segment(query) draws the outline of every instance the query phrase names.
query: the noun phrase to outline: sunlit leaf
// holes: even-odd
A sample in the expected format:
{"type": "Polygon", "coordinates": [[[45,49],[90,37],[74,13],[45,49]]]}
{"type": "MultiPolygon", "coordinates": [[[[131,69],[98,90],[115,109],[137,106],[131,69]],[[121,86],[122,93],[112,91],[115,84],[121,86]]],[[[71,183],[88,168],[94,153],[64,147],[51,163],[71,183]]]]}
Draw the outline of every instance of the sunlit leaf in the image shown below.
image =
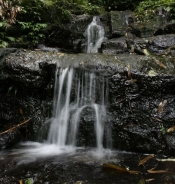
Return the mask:
{"type": "Polygon", "coordinates": [[[128,78],[131,79],[131,66],[129,64],[127,67],[128,74],[128,78]]]}
{"type": "Polygon", "coordinates": [[[149,182],[155,180],[155,178],[150,178],[152,179],[147,179],[144,181],[149,182]]]}
{"type": "Polygon", "coordinates": [[[143,49],[143,51],[146,56],[150,56],[150,54],[147,49],[143,49]]]}
{"type": "Polygon", "coordinates": [[[28,178],[26,182],[24,183],[29,184],[33,184],[34,182],[33,178],[28,178]]]}
{"type": "Polygon", "coordinates": [[[158,109],[158,113],[162,113],[163,112],[163,108],[167,102],[167,100],[164,100],[159,104],[158,109]]]}
{"type": "Polygon", "coordinates": [[[152,76],[156,76],[157,74],[154,70],[150,70],[148,73],[148,75],[152,77],[152,76]]]}
{"type": "Polygon", "coordinates": [[[154,155],[148,155],[147,157],[139,161],[139,162],[138,166],[142,165],[148,161],[150,159],[154,157],[154,155]]]}
{"type": "Polygon", "coordinates": [[[168,133],[174,131],[175,131],[175,126],[172,127],[167,130],[168,133]]]}
{"type": "Polygon", "coordinates": [[[133,83],[137,82],[137,79],[131,79],[126,81],[129,83],[133,83]]]}
{"type": "Polygon", "coordinates": [[[128,170],[122,167],[115,164],[112,164],[107,163],[103,164],[103,167],[109,169],[113,169],[117,171],[124,172],[124,173],[137,174],[141,172],[139,171],[128,170]]]}
{"type": "Polygon", "coordinates": [[[154,168],[147,170],[148,173],[154,174],[163,173],[167,173],[169,171],[165,170],[154,170],[154,168]]]}
{"type": "Polygon", "coordinates": [[[83,184],[83,181],[75,181],[77,182],[73,183],[74,184],[83,184]]]}
{"type": "Polygon", "coordinates": [[[7,39],[13,42],[15,41],[15,38],[14,37],[10,37],[6,36],[7,39]]]}
{"type": "Polygon", "coordinates": [[[59,58],[65,55],[64,53],[57,53],[59,56],[59,58]]]}

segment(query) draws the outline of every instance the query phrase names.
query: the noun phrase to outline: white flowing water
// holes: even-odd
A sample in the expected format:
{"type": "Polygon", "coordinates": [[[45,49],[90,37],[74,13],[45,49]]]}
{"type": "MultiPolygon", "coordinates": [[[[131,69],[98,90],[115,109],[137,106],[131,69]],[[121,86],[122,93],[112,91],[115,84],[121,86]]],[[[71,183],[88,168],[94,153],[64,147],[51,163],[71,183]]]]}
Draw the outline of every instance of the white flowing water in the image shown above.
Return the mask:
{"type": "MultiPolygon", "coordinates": [[[[55,85],[53,103],[53,114],[52,118],[46,121],[41,129],[41,140],[46,130],[48,130],[48,135],[47,139],[44,143],[32,142],[25,142],[20,144],[22,148],[13,150],[12,155],[16,155],[16,158],[20,160],[18,164],[22,164],[35,161],[39,158],[50,156],[65,154],[74,154],[76,150],[82,150],[85,145],[81,145],[81,140],[78,146],[83,146],[81,147],[77,147],[78,138],[79,130],[79,125],[81,118],[85,114],[89,113],[90,120],[94,125],[94,137],[96,140],[96,147],[84,152],[85,158],[87,153],[90,157],[90,158],[94,157],[98,159],[103,157],[107,157],[111,155],[111,150],[107,149],[104,149],[103,143],[104,141],[104,135],[105,133],[106,148],[109,148],[111,144],[111,129],[109,125],[105,131],[106,113],[106,103],[108,98],[107,83],[102,75],[100,76],[92,72],[75,70],[72,68],[66,68],[64,69],[57,69],[55,76],[55,85]],[[48,129],[48,125],[50,125],[49,130],[48,129]]],[[[97,17],[94,17],[93,20],[86,30],[87,32],[88,43],[87,44],[87,53],[97,53],[104,39],[104,28],[100,25],[97,17]]],[[[91,139],[88,137],[84,137],[86,140],[91,139]]],[[[82,123],[87,123],[86,120],[82,123]]],[[[94,139],[91,143],[94,144],[94,139]]],[[[93,133],[90,132],[91,136],[93,133]]],[[[89,146],[94,146],[92,145],[86,145],[89,146]]],[[[79,136],[81,137],[81,132],[79,136]]]]}
{"type": "Polygon", "coordinates": [[[86,29],[87,33],[87,53],[98,53],[98,49],[100,48],[102,43],[104,39],[104,32],[105,34],[103,26],[99,25],[98,17],[94,16],[96,17],[93,17],[93,21],[89,24],[87,30],[86,29]]]}
{"type": "Polygon", "coordinates": [[[43,128],[41,128],[41,132],[49,129],[48,138],[44,143],[32,142],[26,142],[21,144],[21,148],[13,150],[12,154],[20,157],[19,164],[22,164],[35,161],[39,158],[50,156],[66,154],[73,154],[81,152],[86,155],[99,159],[107,157],[111,155],[111,150],[104,148],[103,144],[105,136],[106,148],[109,148],[111,141],[111,134],[110,121],[107,127],[105,123],[107,119],[106,116],[106,105],[108,97],[108,84],[105,80],[103,76],[90,72],[82,70],[76,70],[72,68],[66,68],[64,69],[58,69],[55,74],[55,85],[53,103],[53,117],[49,120],[45,122],[43,128]],[[95,132],[89,132],[89,134],[93,136],[91,138],[84,136],[82,130],[79,133],[79,127],[80,121],[82,127],[86,130],[86,124],[92,122],[90,129],[87,129],[87,131],[93,131],[93,127],[95,132]],[[77,140],[83,135],[83,139],[87,139],[89,144],[89,139],[93,139],[92,141],[92,145],[81,145],[81,141],[77,140]],[[79,120],[85,116],[89,118],[87,122],[85,121],[83,122],[79,120]],[[89,146],[93,147],[87,151],[83,146],[89,146]],[[96,139],[96,146],[94,147],[94,142],[96,139]],[[81,151],[85,150],[85,152],[81,151]]]}
{"type": "MultiPolygon", "coordinates": [[[[66,143],[66,138],[68,129],[69,111],[69,106],[70,96],[72,81],[73,73],[73,69],[70,69],[70,70],[67,68],[63,70],[62,70],[61,74],[59,78],[59,84],[60,86],[58,91],[58,96],[56,104],[55,118],[54,118],[50,128],[49,136],[48,139],[50,143],[52,143],[56,144],[61,147],[62,145],[63,147],[66,143]],[[66,86],[66,92],[63,92],[63,85],[65,84],[65,80],[67,79],[66,86]],[[67,71],[69,70],[69,72],[67,71]]],[[[57,97],[57,94],[55,94],[56,95],[57,97]]],[[[56,99],[55,96],[54,98],[56,99]]],[[[57,88],[56,89],[57,91],[57,88]]]]}
{"type": "Polygon", "coordinates": [[[61,69],[58,79],[56,74],[56,80],[57,84],[55,84],[54,101],[54,110],[53,108],[54,116],[50,128],[48,138],[48,143],[55,144],[59,147],[73,146],[72,147],[76,146],[77,141],[77,137],[79,126],[79,121],[82,113],[87,107],[92,109],[95,115],[94,124],[94,130],[96,137],[96,142],[97,152],[101,152],[103,149],[103,141],[104,129],[106,118],[106,106],[105,102],[107,99],[107,93],[105,89],[106,84],[104,78],[98,76],[93,73],[85,72],[84,71],[79,73],[75,72],[73,68],[68,68],[64,69],[61,69]],[[70,100],[72,94],[74,95],[73,100],[70,100]],[[101,80],[101,85],[99,84],[99,80],[101,80]]]}

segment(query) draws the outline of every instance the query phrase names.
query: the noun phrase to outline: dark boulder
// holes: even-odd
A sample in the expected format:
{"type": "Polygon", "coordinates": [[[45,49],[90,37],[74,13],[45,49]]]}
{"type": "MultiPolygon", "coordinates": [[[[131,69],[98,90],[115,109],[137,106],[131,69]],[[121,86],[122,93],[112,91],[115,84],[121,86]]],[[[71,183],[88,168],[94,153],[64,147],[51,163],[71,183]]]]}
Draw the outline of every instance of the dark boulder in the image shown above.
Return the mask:
{"type": "Polygon", "coordinates": [[[54,80],[55,67],[55,63],[52,58],[49,64],[49,54],[43,58],[37,54],[35,55],[31,50],[25,58],[26,50],[21,51],[16,49],[1,49],[2,56],[4,56],[0,61],[1,72],[0,75],[0,95],[1,99],[0,104],[0,124],[1,132],[8,130],[13,127],[31,118],[33,118],[20,128],[15,129],[14,134],[13,132],[1,135],[1,148],[6,148],[12,146],[16,143],[22,140],[32,140],[36,139],[39,128],[40,123],[46,118],[51,115],[52,99],[54,80]]]}
{"type": "MultiPolygon", "coordinates": [[[[108,110],[107,115],[106,127],[104,139],[104,145],[109,145],[116,149],[131,151],[152,153],[169,154],[169,148],[174,150],[174,144],[170,144],[171,140],[175,140],[174,135],[167,132],[167,129],[174,126],[175,111],[174,88],[175,77],[174,76],[174,58],[170,57],[159,57],[159,61],[165,65],[166,69],[157,64],[152,57],[148,57],[143,55],[118,54],[117,56],[101,54],[65,54],[57,52],[25,51],[19,51],[6,57],[3,63],[3,73],[1,75],[7,83],[3,83],[3,89],[1,88],[0,94],[3,97],[0,106],[2,110],[0,116],[1,128],[2,131],[8,129],[11,125],[15,125],[32,117],[31,121],[26,124],[24,129],[19,129],[20,135],[17,134],[15,140],[20,137],[18,140],[33,140],[37,140],[40,129],[46,120],[52,116],[52,101],[54,80],[55,66],[63,68],[71,66],[77,70],[94,72],[99,75],[99,79],[105,78],[108,86],[109,97],[107,107],[108,110]],[[162,109],[158,110],[162,102],[166,102],[162,109]],[[112,132],[112,140],[109,139],[109,132],[112,132]],[[14,88],[7,92],[11,86],[14,88]]],[[[78,145],[89,146],[94,145],[95,136],[93,131],[94,127],[94,114],[91,109],[85,109],[81,115],[80,127],[78,137],[78,145]],[[86,135],[91,137],[90,141],[86,135]]],[[[97,85],[100,88],[101,79],[97,85]]]]}
{"type": "MultiPolygon", "coordinates": [[[[153,53],[156,54],[164,54],[168,48],[173,47],[172,49],[172,53],[173,55],[173,50],[175,50],[175,34],[169,34],[165,35],[161,35],[153,37],[150,40],[149,38],[148,46],[148,50],[153,53]]],[[[170,53],[171,55],[171,52],[170,53]]]]}
{"type": "Polygon", "coordinates": [[[128,52],[128,50],[127,45],[125,37],[120,37],[122,38],[115,38],[108,40],[107,41],[102,43],[102,53],[107,54],[119,54],[128,52]]]}

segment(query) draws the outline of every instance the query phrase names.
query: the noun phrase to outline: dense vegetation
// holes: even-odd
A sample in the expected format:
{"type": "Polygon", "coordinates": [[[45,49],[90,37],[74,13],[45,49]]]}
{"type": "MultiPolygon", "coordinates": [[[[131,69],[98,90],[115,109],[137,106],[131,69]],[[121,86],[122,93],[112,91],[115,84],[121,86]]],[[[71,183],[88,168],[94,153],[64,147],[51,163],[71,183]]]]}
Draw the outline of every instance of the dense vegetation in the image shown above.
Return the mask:
{"type": "Polygon", "coordinates": [[[100,12],[118,10],[131,10],[136,12],[138,18],[142,21],[145,20],[145,16],[150,18],[160,6],[164,7],[167,12],[170,12],[168,16],[174,16],[175,8],[175,4],[174,0],[158,0],[156,1],[148,0],[100,0],[0,0],[0,47],[6,47],[15,43],[15,47],[18,44],[33,45],[33,46],[37,45],[40,41],[45,36],[45,32],[49,29],[52,24],[56,24],[57,26],[61,26],[65,23],[69,21],[69,16],[72,14],[86,14],[84,13],[93,14],[99,14],[100,12]]]}

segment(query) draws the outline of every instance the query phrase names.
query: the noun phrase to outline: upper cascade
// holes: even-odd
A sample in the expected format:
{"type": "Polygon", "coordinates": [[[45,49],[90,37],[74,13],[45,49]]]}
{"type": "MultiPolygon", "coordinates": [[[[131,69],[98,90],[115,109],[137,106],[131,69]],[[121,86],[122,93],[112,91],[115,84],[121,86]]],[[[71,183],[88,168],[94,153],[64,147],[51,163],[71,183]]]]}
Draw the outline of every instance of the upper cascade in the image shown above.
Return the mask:
{"type": "Polygon", "coordinates": [[[103,26],[99,25],[100,21],[98,17],[94,15],[93,20],[88,26],[87,31],[86,29],[87,35],[87,53],[98,53],[99,50],[104,39],[104,36],[105,34],[103,26]]]}

